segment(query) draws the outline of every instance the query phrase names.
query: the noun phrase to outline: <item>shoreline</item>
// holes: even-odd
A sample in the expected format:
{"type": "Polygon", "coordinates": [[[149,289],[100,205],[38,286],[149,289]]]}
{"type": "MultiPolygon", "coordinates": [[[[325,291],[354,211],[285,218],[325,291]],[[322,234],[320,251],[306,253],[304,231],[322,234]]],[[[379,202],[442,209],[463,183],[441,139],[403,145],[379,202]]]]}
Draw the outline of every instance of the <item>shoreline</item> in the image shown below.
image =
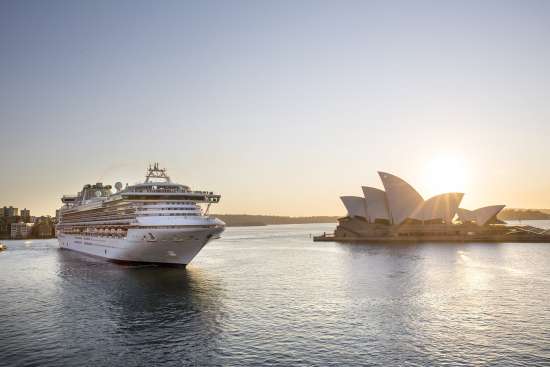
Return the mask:
{"type": "MultiPolygon", "coordinates": [[[[273,224],[269,223],[249,223],[227,224],[225,228],[254,227],[264,227],[269,226],[288,225],[311,224],[337,224],[337,222],[310,222],[306,223],[277,223],[273,224]]],[[[50,237],[32,237],[20,238],[0,237],[0,241],[7,241],[28,240],[38,240],[42,239],[44,240],[57,238],[57,236],[50,237]]]]}
{"type": "Polygon", "coordinates": [[[48,237],[32,237],[18,238],[4,237],[0,237],[0,241],[17,240],[30,240],[47,239],[51,239],[58,238],[55,236],[52,236],[48,237]]]}

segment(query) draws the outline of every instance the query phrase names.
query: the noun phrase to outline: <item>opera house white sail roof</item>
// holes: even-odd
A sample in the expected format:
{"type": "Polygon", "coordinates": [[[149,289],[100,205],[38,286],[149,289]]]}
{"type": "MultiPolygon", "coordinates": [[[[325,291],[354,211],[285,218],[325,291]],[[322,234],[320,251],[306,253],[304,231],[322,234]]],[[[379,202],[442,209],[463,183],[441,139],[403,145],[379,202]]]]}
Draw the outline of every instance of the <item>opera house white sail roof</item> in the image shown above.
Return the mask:
{"type": "Polygon", "coordinates": [[[366,212],[366,218],[369,222],[373,222],[378,219],[390,220],[387,203],[386,194],[384,191],[377,188],[363,186],[362,188],[364,195],[365,204],[368,209],[366,212]]]}
{"type": "Polygon", "coordinates": [[[340,198],[345,206],[349,216],[352,217],[360,217],[367,218],[366,208],[365,203],[365,199],[361,197],[351,196],[342,196],[340,198]]]}
{"type": "Polygon", "coordinates": [[[474,211],[459,208],[464,193],[444,193],[425,200],[410,184],[397,176],[384,172],[378,172],[385,190],[386,191],[377,188],[362,186],[364,197],[348,196],[342,196],[341,199],[348,212],[348,217],[361,217],[371,223],[381,219],[397,225],[402,224],[405,220],[432,221],[439,221],[450,224],[457,215],[462,222],[474,222],[481,226],[485,224],[496,216],[505,206],[499,205],[481,208],[474,211]]]}
{"type": "Polygon", "coordinates": [[[460,207],[457,211],[457,215],[462,222],[474,222],[481,226],[494,219],[498,214],[506,205],[495,205],[491,206],[488,206],[476,209],[477,210],[468,210],[460,207]]]}
{"type": "Polygon", "coordinates": [[[385,172],[378,172],[385,190],[391,219],[394,224],[399,224],[412,215],[415,210],[421,210],[421,207],[424,201],[421,195],[410,185],[407,182],[396,176],[385,172]]]}

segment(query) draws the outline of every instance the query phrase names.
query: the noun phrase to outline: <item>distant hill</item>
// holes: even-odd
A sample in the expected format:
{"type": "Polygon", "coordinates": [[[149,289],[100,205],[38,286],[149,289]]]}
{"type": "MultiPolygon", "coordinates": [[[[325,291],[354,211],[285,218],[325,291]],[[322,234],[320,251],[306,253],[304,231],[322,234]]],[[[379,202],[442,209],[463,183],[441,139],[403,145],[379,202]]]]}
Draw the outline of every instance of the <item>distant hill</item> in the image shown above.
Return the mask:
{"type": "Polygon", "coordinates": [[[276,216],[260,215],[232,214],[211,214],[214,216],[222,220],[229,226],[260,226],[269,225],[292,224],[321,223],[336,223],[338,217],[334,216],[323,216],[301,217],[276,216]]]}
{"type": "Polygon", "coordinates": [[[498,219],[503,220],[550,220],[550,210],[546,209],[505,209],[498,214],[498,219]]]}
{"type": "MultiPolygon", "coordinates": [[[[226,223],[228,227],[245,226],[259,226],[272,225],[295,224],[320,223],[336,223],[339,217],[335,216],[322,216],[300,217],[281,216],[259,215],[237,214],[211,214],[226,223]]],[[[505,209],[498,215],[498,219],[503,220],[550,220],[550,209],[513,209],[505,209]]]]}

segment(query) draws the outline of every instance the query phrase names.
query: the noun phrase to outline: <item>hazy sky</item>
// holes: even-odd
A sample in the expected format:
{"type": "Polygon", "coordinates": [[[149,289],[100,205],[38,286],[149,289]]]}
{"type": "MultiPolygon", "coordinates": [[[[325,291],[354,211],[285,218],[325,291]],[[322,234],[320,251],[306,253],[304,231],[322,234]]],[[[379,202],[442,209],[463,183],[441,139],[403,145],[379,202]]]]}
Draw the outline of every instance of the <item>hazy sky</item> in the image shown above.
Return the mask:
{"type": "Polygon", "coordinates": [[[87,182],[141,181],[148,162],[159,161],[177,182],[221,193],[222,201],[214,212],[295,215],[341,215],[345,212],[337,197],[344,194],[361,195],[361,184],[382,187],[375,171],[385,170],[406,178],[426,197],[448,190],[465,191],[464,208],[503,203],[511,207],[550,208],[550,1],[207,1],[0,1],[0,109],[1,143],[0,204],[31,208],[34,214],[53,213],[62,194],[75,193],[87,182]]]}

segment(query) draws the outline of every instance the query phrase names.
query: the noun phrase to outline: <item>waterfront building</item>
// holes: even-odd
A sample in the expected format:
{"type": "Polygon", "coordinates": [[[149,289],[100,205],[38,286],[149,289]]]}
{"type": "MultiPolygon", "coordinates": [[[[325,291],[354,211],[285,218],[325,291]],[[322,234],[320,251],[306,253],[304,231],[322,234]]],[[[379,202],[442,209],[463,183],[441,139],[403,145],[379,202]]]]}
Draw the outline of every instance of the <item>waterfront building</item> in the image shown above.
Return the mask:
{"type": "Polygon", "coordinates": [[[7,238],[11,237],[11,226],[12,224],[20,222],[20,217],[18,216],[6,216],[0,218],[0,237],[7,238]]]}
{"type": "Polygon", "coordinates": [[[33,224],[31,223],[26,223],[21,222],[17,223],[12,223],[10,227],[11,233],[11,238],[14,239],[20,239],[29,237],[31,235],[33,224]]]}
{"type": "MultiPolygon", "coordinates": [[[[357,217],[365,219],[369,223],[386,223],[397,225],[413,222],[437,222],[450,224],[454,219],[464,194],[460,193],[444,193],[425,200],[410,184],[397,176],[384,172],[378,172],[385,190],[366,186],[362,187],[364,197],[343,196],[341,199],[348,212],[348,217],[357,217]]],[[[496,206],[492,208],[504,208],[504,206],[496,206]]]]}
{"type": "Polygon", "coordinates": [[[363,196],[342,196],[341,199],[347,211],[347,215],[339,220],[334,235],[316,237],[315,240],[332,240],[337,239],[367,241],[471,241],[507,242],[511,241],[526,242],[550,242],[550,230],[526,226],[509,226],[498,220],[497,216],[505,205],[494,205],[472,210],[459,207],[465,194],[454,192],[441,194],[425,199],[406,181],[395,175],[385,172],[378,172],[384,189],[362,186],[363,196]]]}

